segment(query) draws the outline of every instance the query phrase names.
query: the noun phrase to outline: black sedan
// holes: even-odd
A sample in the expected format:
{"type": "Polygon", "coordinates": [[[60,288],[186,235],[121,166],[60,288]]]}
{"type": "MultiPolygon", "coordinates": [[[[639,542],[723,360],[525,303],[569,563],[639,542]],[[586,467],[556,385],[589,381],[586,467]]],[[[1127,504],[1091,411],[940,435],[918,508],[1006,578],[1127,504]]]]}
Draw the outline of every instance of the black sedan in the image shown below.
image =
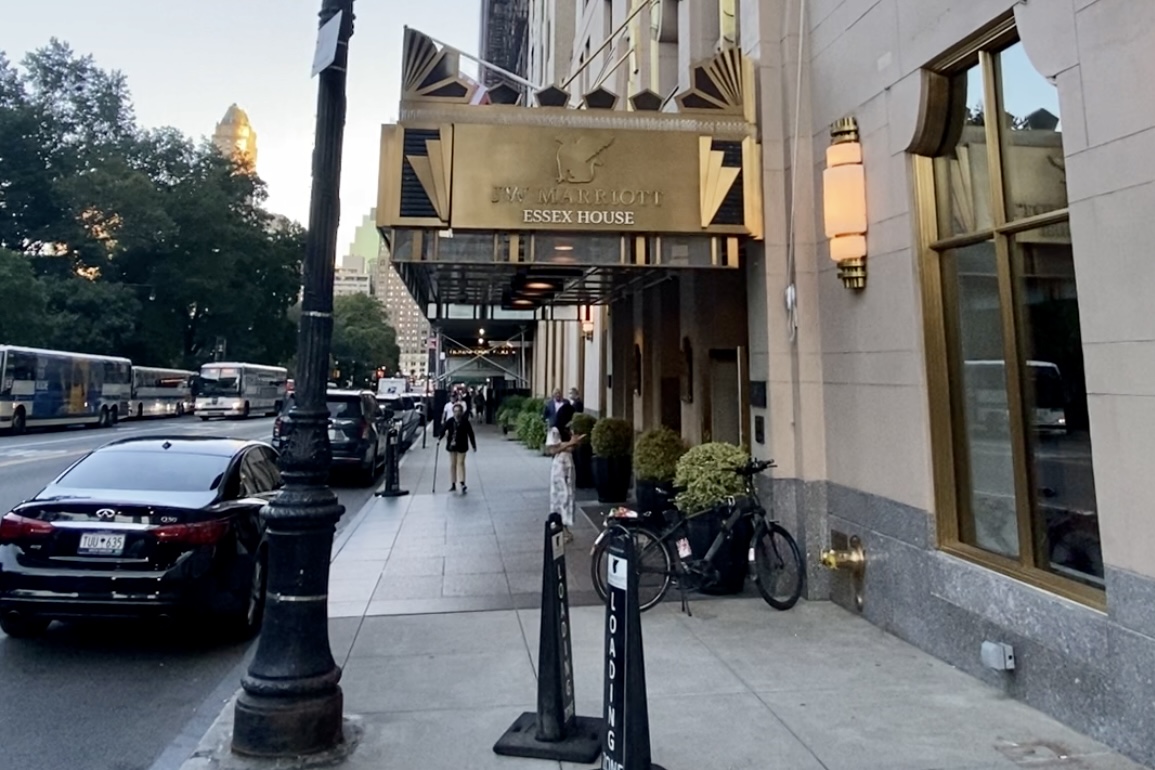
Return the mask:
{"type": "Polygon", "coordinates": [[[265,540],[260,511],[281,486],[275,451],[263,443],[221,438],[129,438],[108,444],[83,457],[31,499],[17,506],[0,521],[0,628],[11,637],[25,637],[42,633],[53,619],[211,615],[223,619],[221,630],[247,637],[258,631],[263,613],[266,582],[265,540]]]}

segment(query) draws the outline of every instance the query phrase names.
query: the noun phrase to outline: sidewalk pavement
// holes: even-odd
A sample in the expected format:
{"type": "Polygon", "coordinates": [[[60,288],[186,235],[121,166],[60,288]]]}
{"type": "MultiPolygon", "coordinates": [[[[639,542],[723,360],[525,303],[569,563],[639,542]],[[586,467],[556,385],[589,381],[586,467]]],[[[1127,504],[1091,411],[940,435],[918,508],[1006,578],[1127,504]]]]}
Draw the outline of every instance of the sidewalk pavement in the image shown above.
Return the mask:
{"type": "MultiPolygon", "coordinates": [[[[364,507],[334,543],[330,595],[330,637],[335,658],[342,667],[346,715],[355,715],[360,741],[344,765],[352,770],[568,769],[589,766],[496,756],[491,747],[521,712],[535,710],[543,529],[547,509],[549,461],[487,427],[479,429],[479,451],[468,456],[469,495],[448,494],[448,464],[440,457],[436,493],[432,493],[435,446],[411,449],[402,466],[403,498],[376,498],[364,507]]],[[[776,612],[756,598],[692,598],[692,618],[681,613],[675,595],[642,616],[653,758],[668,770],[703,768],[714,770],[992,770],[1001,769],[1142,770],[1140,766],[828,602],[802,602],[788,612],[776,612]]],[[[578,714],[601,717],[605,610],[597,601],[588,574],[588,551],[597,530],[579,514],[574,543],[567,548],[578,714]]],[[[230,701],[183,770],[271,767],[228,754],[233,705],[230,701]]]]}

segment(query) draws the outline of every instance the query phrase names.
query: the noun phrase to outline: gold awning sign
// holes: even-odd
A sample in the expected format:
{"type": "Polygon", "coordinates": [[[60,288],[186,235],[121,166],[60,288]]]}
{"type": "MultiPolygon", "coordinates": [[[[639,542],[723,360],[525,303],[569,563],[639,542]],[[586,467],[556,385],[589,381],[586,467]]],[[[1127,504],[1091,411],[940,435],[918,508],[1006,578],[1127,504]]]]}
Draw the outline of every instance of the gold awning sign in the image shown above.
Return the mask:
{"type": "Polygon", "coordinates": [[[570,128],[466,123],[435,126],[386,125],[383,130],[378,226],[385,227],[425,227],[461,230],[528,231],[532,230],[744,235],[760,237],[758,147],[752,138],[720,139],[688,132],[570,128]]]}
{"type": "Polygon", "coordinates": [[[761,158],[752,121],[752,66],[739,50],[729,48],[694,68],[693,88],[673,99],[678,111],[623,110],[478,103],[472,83],[458,73],[453,49],[439,49],[418,32],[407,30],[401,122],[383,127],[378,208],[378,227],[501,232],[534,231],[721,235],[762,237],[761,158]]]}

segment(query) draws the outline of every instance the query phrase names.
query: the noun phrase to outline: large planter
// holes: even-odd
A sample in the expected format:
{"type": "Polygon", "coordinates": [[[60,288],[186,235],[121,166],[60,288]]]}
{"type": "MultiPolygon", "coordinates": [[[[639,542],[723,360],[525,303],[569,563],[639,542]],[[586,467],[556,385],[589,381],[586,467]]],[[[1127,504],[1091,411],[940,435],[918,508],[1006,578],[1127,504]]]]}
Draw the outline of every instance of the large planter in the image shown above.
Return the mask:
{"type": "MultiPolygon", "coordinates": [[[[721,575],[717,584],[702,589],[703,593],[720,595],[740,593],[743,589],[749,568],[748,557],[753,532],[750,519],[741,519],[732,531],[713,562],[721,575]]],[[[688,537],[693,558],[703,560],[730,512],[726,507],[717,507],[690,517],[687,522],[688,537]]]]}
{"type": "Polygon", "coordinates": [[[635,483],[635,491],[636,509],[640,512],[649,512],[657,514],[661,514],[675,505],[670,494],[662,489],[668,490],[672,483],[667,483],[638,479],[635,483]]]}
{"type": "Polygon", "coordinates": [[[588,442],[584,442],[573,449],[573,459],[575,467],[575,486],[580,489],[590,489],[595,487],[593,468],[593,458],[592,449],[588,442]]]}
{"type": "Polygon", "coordinates": [[[605,457],[593,456],[593,464],[594,478],[599,502],[606,503],[623,503],[628,499],[632,472],[632,461],[628,455],[623,457],[605,457]]]}

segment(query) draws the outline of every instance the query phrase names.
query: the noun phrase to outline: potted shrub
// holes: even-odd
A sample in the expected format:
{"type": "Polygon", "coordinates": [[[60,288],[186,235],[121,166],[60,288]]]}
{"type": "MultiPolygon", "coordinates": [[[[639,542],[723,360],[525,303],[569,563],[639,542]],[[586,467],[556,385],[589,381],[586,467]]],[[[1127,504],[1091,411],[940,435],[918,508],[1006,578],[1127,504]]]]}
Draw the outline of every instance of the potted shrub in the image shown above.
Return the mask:
{"type": "Polygon", "coordinates": [[[661,427],[644,433],[636,440],[633,455],[633,465],[635,480],[635,494],[638,511],[660,513],[665,510],[672,501],[658,491],[659,486],[671,485],[675,479],[678,461],[688,450],[681,435],[666,427],[661,427]]]}
{"type": "Polygon", "coordinates": [[[586,436],[585,440],[574,449],[573,454],[575,469],[575,487],[582,489],[589,489],[595,486],[592,464],[593,454],[590,441],[591,434],[597,422],[596,418],[584,413],[580,413],[575,415],[571,423],[571,428],[574,434],[580,434],[586,436]]]}
{"type": "Polygon", "coordinates": [[[512,430],[516,430],[516,424],[517,418],[521,411],[526,398],[525,396],[516,395],[506,397],[501,403],[495,414],[495,418],[502,431],[503,435],[507,435],[512,430]]]}
{"type": "MultiPolygon", "coordinates": [[[[675,497],[679,509],[691,517],[688,523],[689,539],[694,558],[703,558],[719,532],[728,512],[723,504],[730,497],[741,497],[745,490],[745,480],[733,470],[744,465],[749,459],[748,453],[740,447],[722,442],[712,442],[693,447],[678,460],[674,483],[685,490],[675,497]]],[[[709,591],[716,593],[736,593],[742,590],[748,570],[747,555],[752,533],[748,523],[743,523],[733,529],[723,552],[715,563],[721,574],[721,581],[709,591]]]]}
{"type": "Polygon", "coordinates": [[[539,452],[544,445],[546,435],[546,426],[541,414],[545,404],[542,399],[526,399],[522,404],[521,410],[518,414],[516,420],[516,435],[527,447],[539,452]]]}
{"type": "Polygon", "coordinates": [[[625,419],[608,418],[596,422],[591,435],[591,446],[593,453],[593,465],[595,481],[599,502],[608,503],[616,503],[625,502],[629,493],[631,470],[631,452],[633,440],[633,428],[625,419]]]}

